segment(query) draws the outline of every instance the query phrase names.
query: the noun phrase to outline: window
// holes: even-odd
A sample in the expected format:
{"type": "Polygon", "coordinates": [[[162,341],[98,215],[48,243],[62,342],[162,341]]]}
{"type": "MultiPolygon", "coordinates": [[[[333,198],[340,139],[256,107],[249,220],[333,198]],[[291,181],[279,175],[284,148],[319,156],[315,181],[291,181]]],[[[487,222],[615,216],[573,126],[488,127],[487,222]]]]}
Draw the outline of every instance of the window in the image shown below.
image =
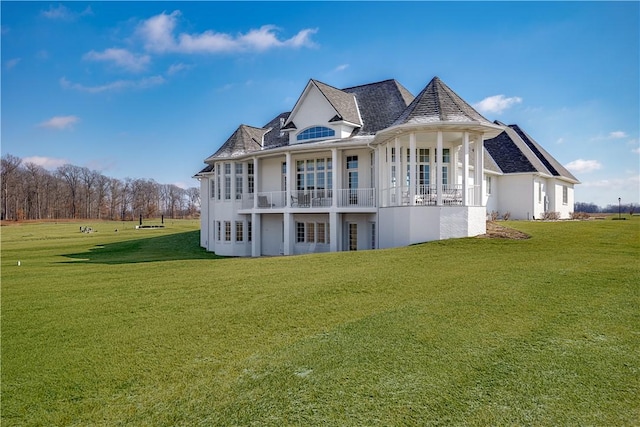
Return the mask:
{"type": "Polygon", "coordinates": [[[430,156],[429,149],[424,149],[420,148],[422,149],[418,149],[417,165],[418,171],[418,183],[420,190],[420,194],[424,194],[427,192],[423,190],[430,185],[430,156]]]}
{"type": "Polygon", "coordinates": [[[221,179],[219,174],[216,174],[216,179],[217,183],[216,187],[217,191],[216,194],[216,198],[217,200],[221,200],[221,187],[220,182],[221,179]]]}
{"type": "Polygon", "coordinates": [[[315,223],[311,222],[312,223],[306,223],[306,242],[311,243],[315,242],[315,223]]]}
{"type": "Polygon", "coordinates": [[[443,187],[448,185],[448,181],[450,157],[450,149],[446,148],[448,149],[443,149],[442,170],[442,183],[443,187]]]}
{"type": "Polygon", "coordinates": [[[297,140],[300,141],[314,139],[331,137],[335,136],[335,130],[325,127],[315,126],[316,127],[311,127],[303,131],[297,135],[297,140]]]}
{"type": "Polygon", "coordinates": [[[317,222],[296,222],[296,243],[317,243],[330,244],[330,228],[329,223],[317,222]]]}
{"type": "Polygon", "coordinates": [[[376,224],[375,222],[371,222],[370,224],[371,230],[371,236],[370,247],[371,249],[375,249],[376,247],[376,224]]]}
{"type": "Polygon", "coordinates": [[[282,162],[281,175],[281,189],[282,191],[286,191],[287,179],[286,175],[287,171],[287,166],[286,162],[282,162]]]}
{"type": "Polygon", "coordinates": [[[252,222],[250,221],[248,221],[247,226],[247,241],[250,242],[252,241],[252,222]]]}
{"type": "Polygon", "coordinates": [[[229,163],[225,163],[224,166],[224,180],[225,184],[224,193],[224,197],[227,201],[231,199],[231,164],[229,163]]]}
{"type": "Polygon", "coordinates": [[[248,193],[253,195],[254,191],[254,164],[255,163],[251,162],[247,164],[247,173],[248,189],[248,193]]]}
{"type": "Polygon", "coordinates": [[[225,241],[230,242],[231,240],[231,223],[230,221],[226,221],[224,222],[225,232],[225,241]]]}
{"type": "Polygon", "coordinates": [[[542,203],[542,183],[537,183],[538,187],[538,203],[542,203]]]}
{"type": "Polygon", "coordinates": [[[216,221],[216,237],[219,242],[221,239],[221,223],[220,221],[216,221]]]}
{"type": "Polygon", "coordinates": [[[317,233],[317,243],[326,243],[325,234],[325,223],[319,223],[316,225],[317,233]]]}
{"type": "Polygon", "coordinates": [[[215,177],[214,179],[210,179],[210,198],[213,199],[215,198],[215,188],[216,190],[215,181],[215,177]]]}
{"type": "Polygon", "coordinates": [[[486,176],[486,193],[487,195],[491,195],[492,191],[492,177],[490,176],[486,176]]]}
{"type": "Polygon", "coordinates": [[[245,166],[241,163],[236,163],[235,166],[235,184],[236,182],[235,191],[235,199],[238,200],[242,199],[243,187],[243,166],[245,166]]]}
{"type": "Polygon", "coordinates": [[[565,184],[562,188],[562,201],[563,205],[567,205],[568,203],[568,188],[565,184]]]}
{"type": "Polygon", "coordinates": [[[296,161],[296,190],[313,192],[315,189],[317,197],[328,197],[320,190],[331,189],[332,183],[332,160],[329,158],[301,160],[296,161]]]}
{"type": "Polygon", "coordinates": [[[243,225],[244,225],[242,221],[237,221],[235,222],[236,230],[236,237],[235,241],[238,242],[243,242],[243,225]]]}

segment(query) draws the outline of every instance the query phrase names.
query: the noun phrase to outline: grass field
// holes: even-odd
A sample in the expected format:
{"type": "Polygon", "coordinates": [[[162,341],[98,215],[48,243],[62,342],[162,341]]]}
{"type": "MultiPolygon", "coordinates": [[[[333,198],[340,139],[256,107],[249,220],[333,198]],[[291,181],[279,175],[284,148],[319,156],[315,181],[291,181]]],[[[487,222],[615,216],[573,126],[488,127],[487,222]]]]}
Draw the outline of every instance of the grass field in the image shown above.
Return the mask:
{"type": "Polygon", "coordinates": [[[164,229],[134,230],[135,223],[48,223],[2,226],[1,426],[175,425],[334,425],[338,426],[445,425],[640,425],[640,217],[624,221],[545,222],[508,222],[504,224],[532,235],[526,240],[468,238],[428,243],[400,249],[258,259],[221,259],[200,249],[197,221],[168,221],[164,229]],[[88,224],[97,231],[86,235],[78,230],[88,224]]]}

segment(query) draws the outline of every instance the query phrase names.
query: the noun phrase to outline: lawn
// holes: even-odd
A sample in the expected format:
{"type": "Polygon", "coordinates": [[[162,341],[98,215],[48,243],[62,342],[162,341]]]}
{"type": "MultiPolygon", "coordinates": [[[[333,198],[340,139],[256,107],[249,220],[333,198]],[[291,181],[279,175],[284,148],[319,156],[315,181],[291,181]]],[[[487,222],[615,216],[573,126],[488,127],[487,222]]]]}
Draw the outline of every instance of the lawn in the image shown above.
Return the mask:
{"type": "Polygon", "coordinates": [[[1,425],[151,425],[155,426],[244,425],[366,425],[639,425],[640,413],[640,217],[622,221],[546,222],[504,222],[532,236],[526,240],[468,238],[434,242],[399,249],[256,259],[219,258],[199,248],[198,224],[194,221],[168,221],[162,229],[135,230],[133,223],[45,223],[2,226],[1,425]],[[96,231],[88,234],[78,230],[87,224],[96,231]]]}

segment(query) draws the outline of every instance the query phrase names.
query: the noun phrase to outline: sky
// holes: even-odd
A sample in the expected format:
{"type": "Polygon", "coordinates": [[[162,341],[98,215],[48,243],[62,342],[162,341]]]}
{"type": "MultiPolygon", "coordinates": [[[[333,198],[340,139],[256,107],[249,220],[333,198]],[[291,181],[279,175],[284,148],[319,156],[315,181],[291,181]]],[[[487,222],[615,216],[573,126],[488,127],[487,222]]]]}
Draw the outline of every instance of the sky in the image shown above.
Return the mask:
{"type": "Polygon", "coordinates": [[[640,203],[640,47],[640,2],[22,2],[1,1],[1,151],[52,170],[65,163],[86,167],[113,178],[141,178],[185,188],[199,185],[192,176],[204,167],[204,159],[215,152],[241,124],[260,127],[282,112],[290,111],[311,77],[339,89],[394,78],[416,96],[435,75],[490,120],[519,125],[582,182],[575,189],[575,201],[600,204],[640,203]]]}

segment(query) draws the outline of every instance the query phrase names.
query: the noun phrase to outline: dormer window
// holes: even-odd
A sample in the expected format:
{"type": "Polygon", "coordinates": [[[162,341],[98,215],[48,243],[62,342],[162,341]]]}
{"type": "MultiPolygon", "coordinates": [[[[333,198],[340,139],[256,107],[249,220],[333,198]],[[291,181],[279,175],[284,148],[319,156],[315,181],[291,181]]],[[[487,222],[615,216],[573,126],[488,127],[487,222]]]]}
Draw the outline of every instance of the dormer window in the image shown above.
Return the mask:
{"type": "Polygon", "coordinates": [[[335,136],[335,130],[325,127],[318,126],[314,126],[306,129],[297,135],[297,141],[301,141],[313,139],[326,138],[335,136]]]}

